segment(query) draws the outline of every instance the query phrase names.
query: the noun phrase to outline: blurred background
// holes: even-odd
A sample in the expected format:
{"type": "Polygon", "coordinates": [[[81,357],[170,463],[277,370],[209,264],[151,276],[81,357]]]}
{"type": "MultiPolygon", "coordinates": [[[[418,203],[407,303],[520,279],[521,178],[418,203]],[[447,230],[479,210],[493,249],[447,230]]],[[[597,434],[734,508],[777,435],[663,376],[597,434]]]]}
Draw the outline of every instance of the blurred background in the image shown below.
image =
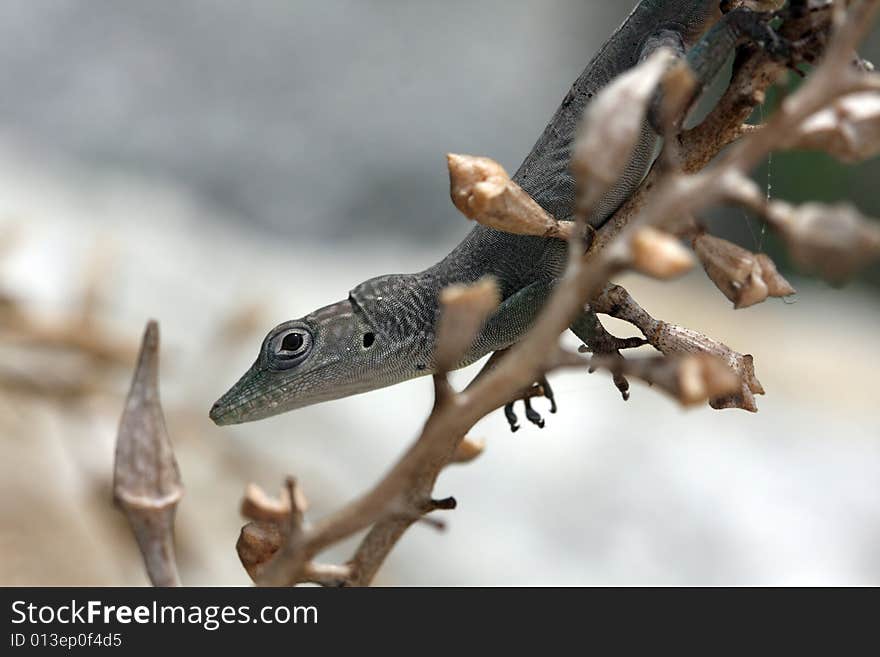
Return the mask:
{"type": "MultiPolygon", "coordinates": [[[[215,428],[206,415],[211,404],[250,365],[268,328],[341,298],[359,281],[383,273],[420,270],[441,258],[470,228],[448,201],[446,151],[491,155],[513,172],[586,62],[634,4],[576,0],[447,2],[160,0],[148,3],[111,0],[4,0],[0,10],[0,336],[0,585],[143,585],[146,577],[123,516],[110,505],[113,444],[138,341],[148,317],[162,323],[162,397],[187,492],[178,510],[177,541],[184,584],[249,584],[235,553],[240,493],[251,480],[274,492],[286,473],[298,476],[318,518],[372,485],[411,442],[431,406],[431,384],[425,379],[237,427],[215,428]]],[[[442,474],[436,493],[459,499],[444,534],[419,525],[406,535],[378,577],[381,584],[880,584],[880,413],[878,409],[876,329],[880,320],[876,268],[840,291],[788,271],[799,295],[736,312],[701,273],[666,285],[635,278],[621,280],[652,315],[705,332],[753,356],[765,389],[759,412],[687,410],[635,382],[631,401],[623,403],[606,375],[571,372],[552,378],[561,408],[543,431],[529,425],[512,437],[500,412],[483,420],[472,434],[489,440],[481,459],[442,474]]],[[[778,154],[755,175],[777,198],[850,201],[880,217],[879,163],[846,168],[819,154],[778,154]]],[[[756,221],[737,211],[708,218],[716,229],[749,249],[778,251],[756,221]]],[[[353,548],[350,541],[324,557],[343,561],[353,548]]],[[[877,29],[864,55],[880,59],[877,29]]]]}

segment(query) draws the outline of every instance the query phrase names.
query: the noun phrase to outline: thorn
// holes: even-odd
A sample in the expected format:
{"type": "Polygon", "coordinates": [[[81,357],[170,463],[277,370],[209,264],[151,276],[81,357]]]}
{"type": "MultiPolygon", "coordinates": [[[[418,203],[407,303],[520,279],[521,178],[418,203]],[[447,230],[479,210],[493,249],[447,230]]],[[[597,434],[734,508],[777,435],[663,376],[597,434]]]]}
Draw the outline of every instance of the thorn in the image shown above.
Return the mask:
{"type": "Polygon", "coordinates": [[[432,499],[430,502],[430,510],[454,510],[457,506],[457,500],[451,496],[450,497],[439,499],[432,499]]]}

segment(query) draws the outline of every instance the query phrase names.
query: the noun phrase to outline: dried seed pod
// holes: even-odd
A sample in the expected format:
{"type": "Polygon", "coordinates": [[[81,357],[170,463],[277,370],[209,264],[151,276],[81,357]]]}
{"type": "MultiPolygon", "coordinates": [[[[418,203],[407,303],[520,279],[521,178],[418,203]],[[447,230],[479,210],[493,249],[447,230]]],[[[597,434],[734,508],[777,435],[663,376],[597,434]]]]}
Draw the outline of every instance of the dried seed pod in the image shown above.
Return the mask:
{"type": "Polygon", "coordinates": [[[880,224],[865,217],[853,206],[845,203],[830,205],[810,202],[796,207],[780,201],[774,201],[768,205],[766,217],[769,223],[780,232],[787,245],[792,258],[796,264],[808,271],[813,271],[832,282],[843,282],[860,269],[880,257],[880,224]]]}
{"type": "Polygon", "coordinates": [[[491,277],[485,277],[470,285],[454,284],[442,290],[440,296],[442,310],[437,331],[435,358],[437,370],[442,372],[452,369],[462,361],[478,332],[486,320],[497,307],[500,300],[500,294],[496,281],[491,277]]]}
{"type": "Polygon", "coordinates": [[[694,263],[691,253],[682,245],[678,239],[669,234],[651,227],[644,227],[639,229],[633,237],[630,244],[631,252],[631,265],[634,270],[649,276],[663,280],[676,277],[690,270],[694,263]]]}
{"type": "Polygon", "coordinates": [[[464,155],[448,154],[447,159],[450,178],[450,195],[454,204],[467,218],[500,231],[516,234],[568,239],[573,232],[574,222],[568,221],[559,222],[547,212],[526,192],[511,180],[502,166],[489,158],[464,155]]]}
{"type": "Polygon", "coordinates": [[[661,128],[676,125],[683,121],[689,108],[698,96],[700,86],[690,66],[683,60],[678,60],[671,64],[662,79],[662,92],[661,104],[656,110],[656,121],[661,128]]]}
{"type": "Polygon", "coordinates": [[[571,166],[586,197],[580,200],[582,207],[591,207],[623,173],[640,138],[645,120],[656,89],[674,56],[667,50],[662,48],[636,67],[614,79],[592,101],[586,110],[581,130],[574,147],[571,166]]]}
{"type": "Polygon", "coordinates": [[[451,461],[454,463],[468,463],[479,457],[485,449],[486,445],[485,441],[481,439],[473,439],[466,436],[459,444],[451,461]]]}
{"type": "Polygon", "coordinates": [[[772,260],[764,254],[755,254],[729,241],[703,233],[695,237],[692,241],[693,248],[708,276],[723,294],[734,303],[735,308],[745,308],[764,301],[768,296],[786,296],[794,293],[794,289],[778,272],[772,260]]]}
{"type": "Polygon", "coordinates": [[[766,254],[760,253],[755,255],[756,260],[761,268],[761,276],[768,289],[769,295],[773,297],[785,297],[797,293],[794,287],[779,273],[773,260],[766,254]]]}
{"type": "Polygon", "coordinates": [[[827,107],[813,115],[803,122],[788,147],[794,149],[807,149],[824,151],[844,163],[857,163],[880,154],[880,93],[872,92],[861,92],[847,95],[837,99],[827,107]]]}
{"type": "Polygon", "coordinates": [[[243,566],[251,578],[256,582],[261,574],[264,566],[272,559],[281,547],[284,541],[284,534],[280,525],[274,522],[259,521],[249,523],[242,527],[236,546],[236,551],[243,566]]]}

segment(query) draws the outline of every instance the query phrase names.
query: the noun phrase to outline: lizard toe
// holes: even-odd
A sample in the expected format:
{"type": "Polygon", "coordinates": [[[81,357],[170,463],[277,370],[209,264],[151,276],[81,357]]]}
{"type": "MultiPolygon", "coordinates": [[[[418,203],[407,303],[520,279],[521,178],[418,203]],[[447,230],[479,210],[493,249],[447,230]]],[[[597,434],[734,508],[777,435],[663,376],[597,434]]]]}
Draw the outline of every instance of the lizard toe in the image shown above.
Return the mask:
{"type": "Polygon", "coordinates": [[[504,406],[504,413],[510,428],[510,432],[514,433],[519,430],[518,418],[514,410],[514,403],[510,402],[504,406]]]}

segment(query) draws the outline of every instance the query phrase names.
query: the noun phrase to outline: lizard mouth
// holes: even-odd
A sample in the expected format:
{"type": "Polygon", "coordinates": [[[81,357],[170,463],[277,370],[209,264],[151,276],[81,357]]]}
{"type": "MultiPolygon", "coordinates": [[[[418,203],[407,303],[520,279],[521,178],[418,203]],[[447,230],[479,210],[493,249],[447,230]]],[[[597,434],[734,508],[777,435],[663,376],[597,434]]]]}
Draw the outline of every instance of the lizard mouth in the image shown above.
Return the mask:
{"type": "Polygon", "coordinates": [[[256,406],[253,401],[244,401],[236,400],[229,402],[226,401],[228,394],[214,403],[209,413],[209,417],[216,425],[221,426],[239,424],[260,418],[263,415],[257,415],[256,410],[256,406]]]}
{"type": "Polygon", "coordinates": [[[265,382],[265,378],[260,371],[257,362],[249,371],[234,385],[214,403],[209,413],[210,419],[218,426],[238,424],[270,416],[276,413],[275,409],[278,405],[278,401],[273,401],[275,394],[275,386],[267,390],[259,390],[260,384],[265,382]]]}
{"type": "MultiPolygon", "coordinates": [[[[229,390],[214,403],[209,413],[210,419],[218,426],[238,424],[267,418],[281,413],[324,401],[335,399],[348,394],[348,388],[343,385],[337,386],[331,391],[316,391],[306,392],[293,382],[274,381],[260,366],[258,362],[229,390]]],[[[314,370],[309,374],[314,375],[333,363],[328,363],[314,370]]]]}
{"type": "Polygon", "coordinates": [[[222,426],[240,423],[245,419],[236,416],[234,407],[223,404],[221,399],[213,404],[209,414],[210,419],[218,426],[222,426]]]}

